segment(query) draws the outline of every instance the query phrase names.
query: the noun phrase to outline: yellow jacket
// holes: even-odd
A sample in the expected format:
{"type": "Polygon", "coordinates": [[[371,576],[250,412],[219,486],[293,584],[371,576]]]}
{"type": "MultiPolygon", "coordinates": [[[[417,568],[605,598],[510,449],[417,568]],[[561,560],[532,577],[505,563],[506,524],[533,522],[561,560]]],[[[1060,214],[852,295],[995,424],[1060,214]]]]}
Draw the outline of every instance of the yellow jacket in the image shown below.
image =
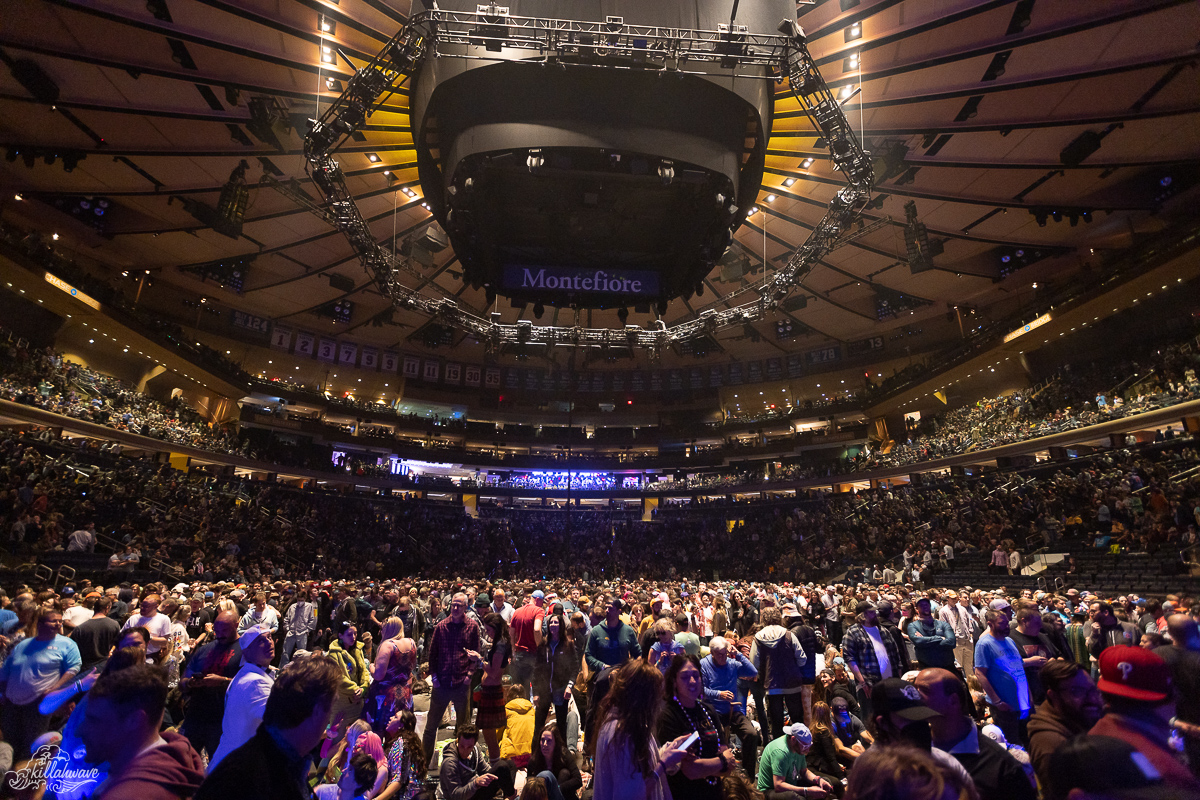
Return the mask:
{"type": "Polygon", "coordinates": [[[534,706],[528,699],[518,698],[508,702],[505,707],[506,711],[507,723],[500,746],[500,758],[513,759],[521,755],[528,756],[532,753],[534,734],[534,706]]]}

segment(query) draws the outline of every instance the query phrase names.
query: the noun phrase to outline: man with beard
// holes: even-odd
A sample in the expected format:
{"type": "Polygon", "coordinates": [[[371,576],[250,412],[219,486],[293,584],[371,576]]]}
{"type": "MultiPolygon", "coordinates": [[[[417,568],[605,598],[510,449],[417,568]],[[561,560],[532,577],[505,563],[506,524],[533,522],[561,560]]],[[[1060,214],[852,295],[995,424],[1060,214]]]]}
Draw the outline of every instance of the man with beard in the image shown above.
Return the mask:
{"type": "Polygon", "coordinates": [[[866,718],[873,717],[872,700],[872,687],[882,680],[899,677],[902,660],[896,641],[886,632],[880,629],[877,608],[869,602],[863,601],[856,605],[856,623],[846,631],[843,641],[843,647],[846,663],[853,674],[859,688],[859,702],[866,718]]]}
{"type": "Polygon", "coordinates": [[[1095,725],[1104,713],[1102,697],[1087,671],[1073,661],[1055,660],[1046,662],[1038,674],[1047,698],[1037,708],[1028,724],[1029,752],[1040,783],[1048,786],[1051,756],[1062,743],[1074,736],[1085,733],[1095,725]]]}
{"type": "Polygon", "coordinates": [[[993,720],[1010,742],[1023,744],[1026,740],[1024,728],[1033,707],[1020,653],[1009,637],[1009,618],[1006,612],[990,609],[984,614],[988,630],[982,634],[975,648],[975,673],[979,680],[991,709],[993,720]]]}

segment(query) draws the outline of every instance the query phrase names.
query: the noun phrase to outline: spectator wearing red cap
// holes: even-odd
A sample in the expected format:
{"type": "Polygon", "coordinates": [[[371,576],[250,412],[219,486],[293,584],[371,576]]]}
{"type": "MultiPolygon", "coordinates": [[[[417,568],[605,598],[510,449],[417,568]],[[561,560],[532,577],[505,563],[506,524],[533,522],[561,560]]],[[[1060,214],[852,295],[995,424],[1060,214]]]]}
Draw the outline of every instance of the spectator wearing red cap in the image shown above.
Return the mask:
{"type": "Polygon", "coordinates": [[[1169,743],[1171,728],[1169,720],[1175,715],[1175,704],[1169,667],[1163,659],[1151,651],[1136,646],[1117,645],[1106,648],[1099,656],[1100,678],[1097,684],[1109,710],[1089,732],[1089,736],[1108,736],[1122,740],[1144,755],[1162,777],[1166,786],[1200,792],[1200,784],[1173,751],[1169,743]]]}

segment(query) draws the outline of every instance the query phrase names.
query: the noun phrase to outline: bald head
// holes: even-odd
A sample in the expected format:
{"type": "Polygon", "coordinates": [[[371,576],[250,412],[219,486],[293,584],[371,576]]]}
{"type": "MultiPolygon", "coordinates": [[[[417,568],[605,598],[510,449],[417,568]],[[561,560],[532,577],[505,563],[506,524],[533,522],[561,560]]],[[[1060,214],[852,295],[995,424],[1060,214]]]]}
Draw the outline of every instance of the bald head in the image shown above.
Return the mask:
{"type": "Polygon", "coordinates": [[[217,640],[225,642],[230,642],[237,638],[237,630],[240,619],[237,613],[231,610],[226,610],[219,613],[213,624],[214,635],[217,640]]]}
{"type": "Polygon", "coordinates": [[[1173,614],[1167,619],[1168,631],[1175,645],[1191,651],[1200,651],[1200,628],[1194,618],[1186,614],[1173,614]]]}
{"type": "Polygon", "coordinates": [[[921,671],[913,681],[926,705],[946,717],[953,717],[968,713],[962,703],[962,682],[955,674],[947,670],[938,668],[928,668],[921,671]]]}

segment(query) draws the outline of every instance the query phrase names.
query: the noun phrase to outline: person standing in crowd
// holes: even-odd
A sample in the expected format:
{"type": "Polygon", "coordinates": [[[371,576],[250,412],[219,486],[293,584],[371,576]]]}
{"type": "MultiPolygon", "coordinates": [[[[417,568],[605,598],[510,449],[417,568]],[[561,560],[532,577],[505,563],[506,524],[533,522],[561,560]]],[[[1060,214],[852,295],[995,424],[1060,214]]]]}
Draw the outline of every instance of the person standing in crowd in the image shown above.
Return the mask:
{"type": "Polygon", "coordinates": [[[414,706],[412,679],[418,668],[418,655],[416,643],[405,635],[406,630],[401,619],[395,616],[386,617],[381,627],[381,640],[375,656],[373,678],[365,698],[363,715],[371,724],[373,732],[385,736],[388,723],[402,710],[412,710],[414,706]]]}
{"type": "Polygon", "coordinates": [[[14,759],[23,760],[30,756],[32,743],[49,729],[50,716],[41,712],[39,705],[43,697],[73,681],[81,668],[82,660],[77,645],[62,634],[62,614],[56,605],[38,609],[32,622],[37,634],[17,642],[0,669],[0,725],[6,741],[12,745],[14,759]]]}
{"type": "Polygon", "coordinates": [[[790,603],[784,605],[781,611],[785,625],[798,642],[805,655],[805,662],[801,667],[801,699],[803,710],[803,720],[811,730],[814,686],[816,682],[816,676],[818,641],[816,631],[806,620],[794,604],[790,603]]]}
{"type": "Polygon", "coordinates": [[[149,632],[151,637],[148,654],[151,658],[168,646],[172,625],[170,618],[166,614],[159,613],[159,606],[161,602],[161,596],[157,594],[148,594],[141,601],[138,614],[131,615],[124,623],[123,629],[128,629],[132,627],[145,627],[149,632]]]}
{"type": "Polygon", "coordinates": [[[195,796],[195,800],[308,800],[311,794],[307,782],[312,753],[320,743],[331,718],[333,702],[343,675],[341,667],[328,657],[316,656],[294,661],[281,671],[271,689],[261,723],[251,740],[229,754],[208,776],[195,796]]]}
{"type": "Polygon", "coordinates": [[[950,624],[943,620],[934,618],[931,609],[931,601],[927,598],[920,598],[915,605],[917,615],[907,626],[907,633],[915,648],[918,669],[937,668],[955,671],[954,650],[956,642],[956,636],[950,624]]]}
{"type": "Polygon", "coordinates": [[[112,672],[99,678],[88,694],[88,702],[79,731],[90,763],[108,763],[108,776],[95,790],[95,800],[174,800],[195,795],[204,778],[204,765],[201,757],[182,734],[161,730],[168,689],[165,673],[161,668],[147,664],[139,664],[112,672]]]}
{"type": "Polygon", "coordinates": [[[109,597],[101,596],[96,599],[93,608],[93,616],[72,631],[70,637],[79,649],[82,661],[80,672],[85,672],[106,659],[121,635],[121,626],[107,615],[113,603],[109,597]]]}
{"type": "Polygon", "coordinates": [[[226,695],[226,703],[219,746],[209,761],[209,771],[216,767],[225,756],[252,738],[261,722],[274,679],[269,670],[275,654],[272,632],[265,624],[250,628],[241,634],[239,641],[243,662],[226,695]]]}
{"type": "Polygon", "coordinates": [[[216,753],[221,737],[226,695],[230,684],[239,671],[242,653],[236,633],[239,618],[235,610],[219,612],[213,625],[215,638],[194,651],[179,685],[187,705],[187,710],[181,730],[197,752],[207,753],[210,759],[216,753]]]}
{"type": "Polygon", "coordinates": [[[461,723],[467,720],[468,691],[471,677],[478,662],[471,658],[470,652],[479,652],[481,645],[480,627],[466,615],[469,601],[465,593],[460,592],[452,595],[449,615],[434,627],[427,654],[432,688],[429,711],[423,735],[423,745],[427,760],[432,760],[436,733],[447,707],[453,704],[457,720],[461,723]]]}
{"type": "Polygon", "coordinates": [[[542,731],[550,708],[554,707],[556,728],[565,742],[567,735],[568,704],[582,661],[563,615],[560,611],[549,616],[546,633],[536,653],[536,662],[533,677],[533,693],[536,697],[535,732],[542,731]]]}
{"type": "Polygon", "coordinates": [[[1017,612],[1015,617],[1016,627],[1010,631],[1009,637],[1016,646],[1021,656],[1033,703],[1038,706],[1045,698],[1045,691],[1039,677],[1039,671],[1051,659],[1059,656],[1050,640],[1041,632],[1042,618],[1036,606],[1025,605],[1017,612]]]}
{"type": "Polygon", "coordinates": [[[317,629],[316,607],[311,598],[311,590],[303,587],[298,593],[296,599],[286,610],[283,624],[285,632],[280,661],[281,668],[287,665],[296,650],[307,650],[309,636],[317,629]]]}
{"type": "Polygon", "coordinates": [[[505,671],[510,663],[512,648],[509,629],[502,616],[489,612],[483,619],[482,640],[491,643],[486,654],[469,651],[468,655],[482,667],[477,711],[475,724],[477,729],[481,729],[486,744],[489,759],[495,760],[501,756],[499,733],[507,725],[506,702],[506,692],[503,682],[505,671]]]}
{"type": "Polygon", "coordinates": [[[855,678],[858,694],[858,701],[863,710],[864,716],[868,718],[872,717],[871,698],[872,687],[883,680],[900,676],[901,657],[895,640],[880,629],[876,607],[871,602],[861,601],[855,607],[856,623],[845,632],[842,647],[846,663],[855,678]]]}
{"type": "Polygon", "coordinates": [[[528,693],[535,665],[535,654],[543,638],[542,622],[546,613],[544,593],[541,589],[535,589],[530,596],[530,602],[519,609],[512,615],[512,622],[509,626],[513,649],[510,673],[514,683],[525,688],[528,693]]]}
{"type": "Polygon", "coordinates": [[[1051,757],[1059,746],[1072,737],[1084,734],[1094,726],[1104,714],[1103,700],[1089,673],[1075,662],[1066,660],[1048,661],[1041,669],[1039,677],[1046,694],[1044,702],[1037,707],[1028,724],[1029,753],[1040,783],[1049,786],[1051,757]]]}
{"type": "Polygon", "coordinates": [[[1105,649],[1115,645],[1136,646],[1140,643],[1141,633],[1133,623],[1118,621],[1112,605],[1106,602],[1098,602],[1092,606],[1092,619],[1088,627],[1087,642],[1087,650],[1093,658],[1098,660],[1105,649]]]}
{"type": "Polygon", "coordinates": [[[364,644],[358,639],[356,626],[344,621],[335,641],[331,643],[327,652],[328,656],[341,666],[344,674],[334,706],[334,717],[333,728],[336,738],[341,738],[348,726],[361,717],[365,704],[365,692],[371,681],[371,675],[365,656],[364,644]]]}
{"type": "Polygon", "coordinates": [[[751,648],[750,660],[761,677],[766,695],[769,729],[772,740],[782,736],[784,725],[784,706],[792,720],[800,721],[805,717],[802,694],[803,680],[802,670],[807,661],[805,653],[794,635],[782,626],[782,615],[780,609],[773,607],[763,609],[761,617],[763,625],[754,638],[751,648]]]}
{"type": "Polygon", "coordinates": [[[833,586],[826,586],[820,597],[820,601],[824,610],[823,615],[826,639],[834,646],[841,648],[842,632],[839,598],[833,586]]]}
{"type": "Polygon", "coordinates": [[[710,654],[700,661],[705,699],[713,708],[722,727],[737,736],[741,743],[741,764],[747,776],[755,775],[761,736],[743,711],[744,702],[739,696],[737,686],[739,679],[751,680],[757,677],[758,672],[751,660],[738,651],[730,648],[729,642],[722,636],[716,636],[710,642],[710,654]]]}
{"type": "Polygon", "coordinates": [[[988,630],[982,634],[975,647],[975,673],[985,693],[993,719],[1009,741],[1026,744],[1025,729],[1033,706],[1021,655],[1009,637],[1009,616],[1002,611],[989,609],[984,615],[988,630]]]}
{"type": "Polygon", "coordinates": [[[921,698],[930,709],[938,714],[929,719],[933,745],[956,758],[971,776],[982,800],[1037,800],[1037,792],[1021,766],[1005,748],[980,732],[969,713],[971,707],[970,696],[963,681],[951,671],[940,668],[928,668],[921,671],[915,682],[921,698]]]}

